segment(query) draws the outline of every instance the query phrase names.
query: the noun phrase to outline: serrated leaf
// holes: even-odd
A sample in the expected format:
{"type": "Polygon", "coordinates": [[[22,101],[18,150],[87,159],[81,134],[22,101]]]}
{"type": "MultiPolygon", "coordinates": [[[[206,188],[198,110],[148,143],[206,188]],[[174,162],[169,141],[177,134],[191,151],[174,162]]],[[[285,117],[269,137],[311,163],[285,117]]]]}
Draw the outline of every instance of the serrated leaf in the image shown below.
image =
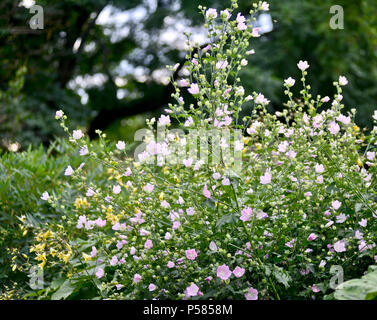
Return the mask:
{"type": "Polygon", "coordinates": [[[291,277],[289,275],[287,271],[280,267],[274,266],[273,274],[277,281],[282,284],[287,288],[290,286],[289,283],[291,281],[291,277]]]}

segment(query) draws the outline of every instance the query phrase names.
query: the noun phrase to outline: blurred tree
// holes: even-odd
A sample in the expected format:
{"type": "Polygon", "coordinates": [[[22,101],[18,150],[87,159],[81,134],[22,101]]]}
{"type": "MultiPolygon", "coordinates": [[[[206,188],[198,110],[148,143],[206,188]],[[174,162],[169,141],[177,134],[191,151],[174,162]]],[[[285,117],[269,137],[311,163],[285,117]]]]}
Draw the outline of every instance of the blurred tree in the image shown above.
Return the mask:
{"type": "MultiPolygon", "coordinates": [[[[45,25],[43,30],[30,30],[28,22],[32,14],[16,0],[3,0],[0,5],[0,90],[6,92],[19,67],[26,66],[25,86],[19,91],[25,98],[19,102],[22,111],[15,112],[13,116],[21,118],[23,131],[28,132],[28,139],[19,135],[16,140],[24,147],[29,143],[48,142],[57,133],[53,118],[54,110],[62,108],[75,120],[73,124],[85,126],[93,138],[95,128],[104,129],[120,119],[144,112],[162,111],[170,99],[171,87],[166,80],[165,65],[183,61],[184,53],[183,39],[178,34],[191,29],[195,39],[200,39],[200,24],[202,20],[197,8],[199,4],[220,9],[230,3],[217,0],[145,0],[141,1],[101,0],[38,0],[37,4],[44,8],[45,25]]],[[[299,59],[308,60],[310,65],[311,83],[314,94],[333,95],[332,83],[341,73],[348,77],[349,85],[344,91],[344,103],[350,107],[356,107],[360,110],[358,122],[362,125],[372,125],[369,121],[377,96],[377,3],[373,0],[352,1],[340,0],[336,3],[344,8],[344,30],[333,30],[329,27],[331,2],[321,0],[270,0],[270,13],[274,20],[274,30],[255,40],[251,45],[257,53],[250,57],[249,65],[242,74],[246,90],[261,91],[272,101],[272,108],[281,109],[283,98],[282,80],[290,76],[298,78],[299,74],[296,65],[299,59]]],[[[251,7],[250,1],[240,0],[239,8],[246,16],[251,7]]]]}

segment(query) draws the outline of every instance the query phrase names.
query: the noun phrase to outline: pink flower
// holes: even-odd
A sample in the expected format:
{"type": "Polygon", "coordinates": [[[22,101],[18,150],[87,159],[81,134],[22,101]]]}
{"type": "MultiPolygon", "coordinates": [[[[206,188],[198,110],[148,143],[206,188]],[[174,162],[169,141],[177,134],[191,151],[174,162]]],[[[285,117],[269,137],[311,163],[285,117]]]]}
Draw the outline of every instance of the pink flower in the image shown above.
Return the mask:
{"type": "Polygon", "coordinates": [[[86,193],[87,198],[88,197],[92,197],[95,193],[91,187],[89,188],[88,189],[86,193]]]}
{"type": "Polygon", "coordinates": [[[320,290],[314,283],[311,288],[314,293],[316,293],[320,292],[320,290]]]}
{"type": "Polygon", "coordinates": [[[269,11],[269,4],[265,1],[263,1],[261,5],[261,10],[265,11],[269,11]]]}
{"type": "Polygon", "coordinates": [[[188,117],[184,124],[185,127],[190,127],[193,123],[194,125],[194,121],[192,117],[190,115],[189,119],[188,117]]]}
{"type": "Polygon", "coordinates": [[[220,15],[223,19],[227,20],[229,19],[231,15],[229,11],[226,9],[227,10],[220,11],[220,15]]]}
{"type": "Polygon", "coordinates": [[[137,283],[142,279],[141,275],[137,274],[135,274],[133,280],[133,282],[137,283]]]}
{"type": "Polygon", "coordinates": [[[103,268],[99,268],[96,273],[96,277],[99,279],[103,277],[104,276],[104,272],[103,268]]]}
{"type": "Polygon", "coordinates": [[[167,263],[167,267],[169,268],[173,268],[175,266],[174,262],[170,261],[167,263]]]}
{"type": "Polygon", "coordinates": [[[338,124],[334,121],[333,121],[329,123],[329,127],[328,127],[331,134],[337,134],[340,130],[340,128],[338,124]]]}
{"type": "Polygon", "coordinates": [[[116,145],[116,148],[119,150],[124,150],[125,148],[125,142],[123,141],[118,141],[116,145]]]}
{"type": "Polygon", "coordinates": [[[166,126],[170,124],[171,123],[170,116],[168,115],[164,116],[166,115],[161,115],[158,121],[158,123],[162,126],[166,126]]]}
{"type": "Polygon", "coordinates": [[[115,266],[118,262],[118,258],[115,256],[113,256],[110,262],[111,267],[112,266],[115,266]]]}
{"type": "Polygon", "coordinates": [[[195,249],[190,249],[185,251],[186,257],[187,259],[191,260],[195,260],[198,255],[195,249]]]}
{"type": "Polygon", "coordinates": [[[196,284],[191,284],[190,286],[186,288],[186,292],[187,296],[196,296],[198,294],[199,288],[196,284]]]}
{"type": "Polygon", "coordinates": [[[367,152],[366,155],[367,159],[371,161],[373,161],[375,158],[375,152],[367,152]]]}
{"type": "Polygon", "coordinates": [[[185,79],[180,79],[178,82],[178,86],[182,87],[186,87],[189,86],[189,82],[185,79]]]}
{"type": "Polygon", "coordinates": [[[258,290],[257,290],[252,287],[251,286],[248,290],[248,291],[245,295],[246,300],[258,300],[258,290]]]}
{"type": "Polygon", "coordinates": [[[286,79],[285,78],[284,83],[289,87],[290,87],[294,86],[295,82],[296,81],[292,78],[290,77],[286,79]]]}
{"type": "Polygon", "coordinates": [[[192,166],[193,162],[194,161],[190,158],[182,160],[182,162],[187,168],[192,166]]]}
{"type": "Polygon", "coordinates": [[[290,248],[292,248],[294,243],[296,242],[296,239],[292,239],[291,241],[285,243],[285,247],[286,246],[290,248]]]}
{"type": "Polygon", "coordinates": [[[242,277],[244,275],[245,271],[245,269],[241,267],[237,266],[233,271],[233,274],[238,278],[242,277]]]}
{"type": "Polygon", "coordinates": [[[165,200],[164,199],[161,203],[161,206],[166,209],[167,208],[171,207],[170,206],[170,204],[165,200]]]}
{"type": "Polygon", "coordinates": [[[97,250],[95,246],[92,246],[91,256],[90,254],[91,258],[92,258],[96,256],[97,252],[97,250]]]}
{"type": "Polygon", "coordinates": [[[344,125],[348,125],[351,121],[351,120],[350,116],[347,117],[342,114],[341,114],[335,119],[338,121],[344,124],[344,125]]]}
{"type": "Polygon", "coordinates": [[[246,19],[241,13],[238,13],[236,19],[236,20],[238,24],[243,23],[247,20],[246,19]]]}
{"type": "Polygon", "coordinates": [[[152,184],[148,183],[143,187],[143,190],[149,193],[150,193],[154,190],[154,186],[152,184]]]}
{"type": "Polygon", "coordinates": [[[324,97],[320,100],[325,103],[329,101],[331,99],[327,96],[324,97]]]}
{"type": "Polygon", "coordinates": [[[71,166],[68,166],[65,171],[64,175],[67,176],[69,176],[73,174],[73,170],[71,166]]]}
{"type": "Polygon", "coordinates": [[[240,31],[246,30],[247,29],[247,25],[244,23],[239,23],[238,22],[237,27],[240,31]]]}
{"type": "Polygon", "coordinates": [[[340,201],[336,200],[332,202],[332,207],[334,210],[338,210],[341,206],[342,203],[340,201]]]}
{"type": "Polygon", "coordinates": [[[63,111],[62,110],[58,110],[57,112],[56,110],[55,118],[58,119],[62,118],[63,114],[63,111]]]}
{"type": "Polygon", "coordinates": [[[359,225],[363,227],[366,227],[367,225],[367,220],[365,219],[363,219],[359,222],[358,223],[359,225]]]}
{"type": "Polygon", "coordinates": [[[337,241],[334,245],[334,250],[337,252],[344,252],[346,251],[345,242],[342,240],[337,241]]]}
{"type": "Polygon", "coordinates": [[[84,145],[84,146],[80,148],[79,154],[82,156],[87,155],[89,152],[87,145],[84,145]]]}
{"type": "Polygon", "coordinates": [[[205,185],[203,189],[203,195],[207,198],[211,198],[211,194],[209,190],[208,189],[207,185],[205,185]]]}
{"type": "Polygon", "coordinates": [[[253,28],[252,31],[252,37],[260,37],[260,33],[259,33],[261,30],[261,28],[257,27],[255,28],[253,28]]]}
{"type": "Polygon", "coordinates": [[[145,248],[147,249],[151,249],[153,246],[153,242],[149,239],[147,240],[146,241],[144,245],[145,248]]]}
{"type": "Polygon", "coordinates": [[[206,18],[209,19],[215,19],[217,16],[217,10],[212,8],[209,8],[206,12],[206,18]]]}
{"type": "Polygon", "coordinates": [[[41,198],[42,200],[47,201],[49,199],[49,195],[47,191],[46,191],[42,194],[41,198]]]}
{"type": "Polygon", "coordinates": [[[230,180],[228,178],[224,177],[222,180],[222,185],[226,186],[229,185],[230,185],[230,180]]]}
{"type": "Polygon", "coordinates": [[[325,170],[323,165],[322,164],[318,164],[318,162],[315,166],[315,169],[316,173],[323,173],[324,171],[325,170]]]}
{"type": "Polygon", "coordinates": [[[249,207],[244,208],[241,212],[241,216],[240,219],[245,222],[250,220],[252,216],[252,209],[249,207]]]}
{"type": "Polygon", "coordinates": [[[188,90],[188,92],[192,94],[193,95],[195,95],[199,93],[199,87],[197,83],[193,83],[188,90]]]}
{"type": "Polygon", "coordinates": [[[316,234],[312,233],[308,236],[307,240],[310,241],[312,241],[316,239],[317,238],[316,234]]]}
{"type": "Polygon", "coordinates": [[[228,266],[224,264],[217,268],[217,275],[220,279],[225,280],[226,280],[230,277],[232,273],[228,266]]]}
{"type": "Polygon", "coordinates": [[[82,138],[83,136],[83,134],[81,130],[73,130],[73,135],[72,135],[75,140],[78,140],[82,138]]]}
{"type": "Polygon", "coordinates": [[[218,61],[216,64],[216,69],[220,70],[227,69],[225,68],[229,65],[228,64],[227,60],[223,60],[225,61],[218,61]]]}
{"type": "Polygon", "coordinates": [[[261,105],[268,104],[269,102],[269,100],[265,98],[265,96],[263,94],[259,93],[255,99],[255,102],[258,104],[263,104],[261,105]]]}
{"type": "Polygon", "coordinates": [[[172,227],[173,231],[174,230],[178,229],[181,225],[182,224],[178,221],[174,221],[172,227]]]}
{"type": "Polygon", "coordinates": [[[113,185],[113,193],[115,194],[119,194],[121,191],[121,187],[119,185],[115,185],[114,187],[113,185]]]}
{"type": "Polygon", "coordinates": [[[298,67],[301,71],[304,71],[309,68],[309,65],[307,61],[303,61],[301,59],[297,65],[298,67]]]}
{"type": "Polygon", "coordinates": [[[186,210],[187,215],[191,216],[195,214],[195,211],[193,207],[190,207],[187,209],[186,210]]]}
{"type": "Polygon", "coordinates": [[[218,249],[218,248],[215,242],[213,241],[211,241],[209,247],[211,251],[217,251],[218,249]]]}
{"type": "Polygon", "coordinates": [[[348,84],[348,81],[346,77],[344,76],[340,76],[339,79],[339,84],[340,86],[344,86],[348,84]]]}
{"type": "Polygon", "coordinates": [[[155,290],[157,289],[155,288],[157,288],[155,284],[151,283],[148,287],[149,291],[151,292],[155,290]]]}
{"type": "Polygon", "coordinates": [[[264,185],[265,184],[269,184],[271,181],[272,176],[270,172],[268,171],[266,171],[264,175],[260,177],[260,183],[264,185]]]}

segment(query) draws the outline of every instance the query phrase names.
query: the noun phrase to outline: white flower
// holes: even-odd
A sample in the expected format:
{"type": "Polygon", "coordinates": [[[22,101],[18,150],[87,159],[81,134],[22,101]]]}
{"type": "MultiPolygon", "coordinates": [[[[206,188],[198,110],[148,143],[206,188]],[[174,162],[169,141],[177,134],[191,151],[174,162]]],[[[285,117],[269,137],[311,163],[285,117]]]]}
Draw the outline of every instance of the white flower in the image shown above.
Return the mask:
{"type": "Polygon", "coordinates": [[[83,132],[80,130],[73,130],[73,138],[76,140],[78,140],[82,138],[83,136],[83,132]]]}
{"type": "Polygon", "coordinates": [[[125,142],[121,141],[118,141],[117,145],[116,143],[116,148],[119,150],[124,150],[125,148],[125,142]]]}
{"type": "Polygon", "coordinates": [[[47,191],[46,191],[42,194],[41,198],[42,200],[47,201],[49,199],[49,195],[47,191]]]}

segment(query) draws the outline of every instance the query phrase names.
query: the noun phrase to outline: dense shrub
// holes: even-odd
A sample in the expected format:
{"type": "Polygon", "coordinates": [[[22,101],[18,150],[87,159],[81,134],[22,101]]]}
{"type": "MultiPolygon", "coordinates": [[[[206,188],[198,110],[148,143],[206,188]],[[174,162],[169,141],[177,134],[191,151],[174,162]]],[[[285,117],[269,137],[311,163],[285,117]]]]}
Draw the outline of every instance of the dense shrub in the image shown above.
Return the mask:
{"type": "MultiPolygon", "coordinates": [[[[160,118],[146,121],[150,132],[144,132],[144,151],[138,153],[135,159],[129,157],[125,143],[109,144],[101,131],[99,147],[92,146],[81,130],[70,131],[67,126],[67,116],[59,109],[56,116],[82,160],[70,163],[58,180],[65,189],[55,193],[49,188],[39,195],[60,219],[48,222],[35,231],[35,241],[29,251],[29,266],[38,264],[44,270],[45,286],[28,296],[44,299],[82,298],[99,299],[209,299],[292,299],[331,298],[333,290],[329,287],[331,266],[341,266],[347,279],[359,276],[376,258],[375,236],[377,211],[375,184],[376,160],[375,153],[376,127],[368,137],[354,122],[355,111],[342,115],[342,87],[348,83],[343,75],[334,84],[334,98],[311,95],[306,79],[309,63],[300,60],[301,97],[294,98],[290,88],[299,85],[293,78],[286,79],[284,84],[287,100],[284,111],[273,114],[267,113],[268,99],[261,93],[246,94],[237,73],[248,63],[247,56],[253,53],[248,40],[258,36],[258,30],[237,11],[237,3],[233,0],[231,8],[220,12],[202,7],[211,44],[204,49],[195,47],[191,42],[186,64],[189,76],[174,83],[176,104],[172,104],[160,118]],[[196,100],[196,105],[187,105],[179,93],[186,89],[196,100]],[[241,115],[242,107],[248,104],[254,108],[250,114],[241,115]],[[174,118],[182,131],[170,130],[174,118]],[[153,136],[156,125],[159,136],[153,136]],[[202,156],[198,159],[198,145],[202,156]]],[[[269,10],[266,2],[259,2],[249,14],[254,15],[260,10],[269,10]]],[[[25,227],[33,227],[25,221],[25,227]]]]}

